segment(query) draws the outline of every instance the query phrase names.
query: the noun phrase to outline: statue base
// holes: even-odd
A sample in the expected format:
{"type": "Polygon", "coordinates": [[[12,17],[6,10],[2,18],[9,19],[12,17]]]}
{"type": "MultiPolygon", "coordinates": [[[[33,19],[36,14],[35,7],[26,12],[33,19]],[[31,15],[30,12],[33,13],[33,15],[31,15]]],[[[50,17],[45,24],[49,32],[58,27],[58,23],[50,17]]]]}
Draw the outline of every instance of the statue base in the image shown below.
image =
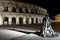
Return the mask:
{"type": "Polygon", "coordinates": [[[45,37],[50,38],[58,37],[60,35],[58,34],[51,34],[53,35],[49,34],[45,35],[45,36],[42,34],[39,35],[39,36],[47,38],[45,37]]]}
{"type": "Polygon", "coordinates": [[[40,37],[41,39],[44,40],[60,40],[60,34],[57,33],[56,35],[49,36],[43,37],[41,34],[40,37]]]}
{"type": "Polygon", "coordinates": [[[45,33],[47,34],[41,34],[40,32],[36,32],[32,34],[34,34],[38,35],[38,36],[46,38],[50,38],[59,37],[60,34],[56,33],[57,34],[49,34],[45,33]]]}

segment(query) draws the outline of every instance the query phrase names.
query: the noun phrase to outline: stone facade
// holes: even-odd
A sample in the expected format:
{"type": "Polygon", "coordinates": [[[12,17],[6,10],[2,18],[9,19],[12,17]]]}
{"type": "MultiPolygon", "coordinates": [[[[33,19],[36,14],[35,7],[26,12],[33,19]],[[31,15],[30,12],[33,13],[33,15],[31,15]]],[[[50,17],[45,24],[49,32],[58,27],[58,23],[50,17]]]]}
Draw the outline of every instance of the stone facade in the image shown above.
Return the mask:
{"type": "Polygon", "coordinates": [[[9,24],[7,25],[18,24],[16,25],[23,24],[38,24],[42,23],[42,22],[44,15],[46,15],[47,12],[48,11],[43,8],[36,5],[29,4],[27,3],[17,2],[9,0],[0,0],[0,25],[4,25],[2,24],[6,25],[9,24]]]}

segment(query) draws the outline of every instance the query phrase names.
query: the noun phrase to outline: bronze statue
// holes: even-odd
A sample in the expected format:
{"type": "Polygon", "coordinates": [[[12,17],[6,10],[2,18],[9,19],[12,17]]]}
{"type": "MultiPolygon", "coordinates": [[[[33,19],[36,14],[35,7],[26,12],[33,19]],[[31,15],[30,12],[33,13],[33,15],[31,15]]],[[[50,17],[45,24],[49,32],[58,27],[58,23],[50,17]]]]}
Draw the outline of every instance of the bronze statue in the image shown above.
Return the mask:
{"type": "Polygon", "coordinates": [[[46,14],[46,15],[43,20],[43,26],[41,30],[41,34],[40,35],[44,37],[55,37],[59,35],[55,34],[57,33],[53,31],[55,30],[53,30],[49,21],[50,20],[49,15],[50,14],[46,14]]]}

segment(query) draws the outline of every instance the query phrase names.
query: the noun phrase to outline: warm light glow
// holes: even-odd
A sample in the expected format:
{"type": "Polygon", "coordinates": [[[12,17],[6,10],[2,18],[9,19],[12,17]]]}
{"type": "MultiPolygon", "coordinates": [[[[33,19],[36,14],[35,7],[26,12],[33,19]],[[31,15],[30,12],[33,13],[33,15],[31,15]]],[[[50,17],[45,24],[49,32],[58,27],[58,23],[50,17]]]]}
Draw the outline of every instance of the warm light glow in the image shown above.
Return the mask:
{"type": "Polygon", "coordinates": [[[60,14],[59,14],[55,16],[55,20],[49,20],[52,22],[60,22],[60,14]]]}

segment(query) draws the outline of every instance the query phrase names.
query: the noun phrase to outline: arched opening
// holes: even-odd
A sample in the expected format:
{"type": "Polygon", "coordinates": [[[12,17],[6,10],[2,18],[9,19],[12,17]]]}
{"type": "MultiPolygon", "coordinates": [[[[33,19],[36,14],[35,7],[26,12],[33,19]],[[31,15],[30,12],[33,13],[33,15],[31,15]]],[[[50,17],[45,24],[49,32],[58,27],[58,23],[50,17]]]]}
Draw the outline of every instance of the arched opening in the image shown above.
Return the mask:
{"type": "Polygon", "coordinates": [[[36,10],[35,13],[36,14],[38,14],[36,10]]]}
{"type": "Polygon", "coordinates": [[[21,18],[23,17],[19,18],[19,24],[23,24],[23,18],[21,18]]]}
{"type": "Polygon", "coordinates": [[[38,18],[36,18],[36,24],[38,24],[38,18]]]}
{"type": "Polygon", "coordinates": [[[28,10],[29,9],[26,9],[26,13],[29,13],[28,10]]]}
{"type": "Polygon", "coordinates": [[[5,17],[3,20],[3,24],[6,25],[8,25],[8,17],[5,17]]]}
{"type": "Polygon", "coordinates": [[[36,8],[35,13],[36,14],[38,14],[37,10],[38,11],[36,8]]]}
{"type": "Polygon", "coordinates": [[[12,12],[16,12],[16,8],[14,6],[12,9],[12,12]]]}
{"type": "Polygon", "coordinates": [[[22,8],[19,8],[19,13],[23,13],[22,8]]]}
{"type": "Polygon", "coordinates": [[[8,12],[8,6],[5,6],[4,8],[4,12],[8,12]]]}
{"type": "Polygon", "coordinates": [[[34,13],[31,9],[31,13],[34,14],[34,13]]]}
{"type": "Polygon", "coordinates": [[[29,18],[26,18],[26,24],[29,24],[29,18]]]}
{"type": "Polygon", "coordinates": [[[31,20],[32,24],[34,24],[34,19],[32,17],[31,20]]]}
{"type": "Polygon", "coordinates": [[[16,25],[16,18],[13,17],[12,20],[12,25],[16,25]]]}

